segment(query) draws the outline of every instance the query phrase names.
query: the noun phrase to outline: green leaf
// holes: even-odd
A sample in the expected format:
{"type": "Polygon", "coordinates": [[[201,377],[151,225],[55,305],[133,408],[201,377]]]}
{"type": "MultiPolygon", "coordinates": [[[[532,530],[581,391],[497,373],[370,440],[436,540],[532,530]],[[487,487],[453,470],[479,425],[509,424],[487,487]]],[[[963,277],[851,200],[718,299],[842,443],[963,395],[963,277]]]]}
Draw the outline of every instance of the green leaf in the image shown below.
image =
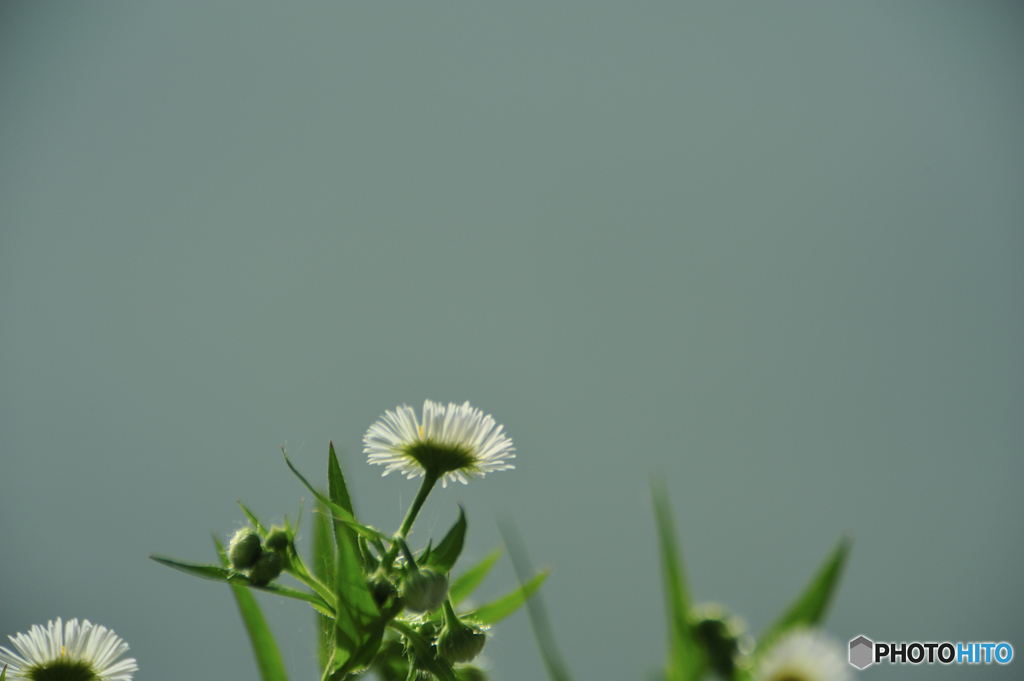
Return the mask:
{"type": "MultiPolygon", "coordinates": [[[[313,512],[312,570],[317,579],[326,584],[334,584],[334,569],[335,547],[331,527],[331,522],[328,516],[326,507],[318,501],[317,505],[319,512],[313,512]]],[[[333,627],[333,619],[316,612],[317,633],[317,652],[321,670],[326,666],[330,655],[331,635],[333,627]]]]}
{"type": "Polygon", "coordinates": [[[370,550],[366,537],[360,535],[357,539],[357,543],[364,567],[367,574],[371,573],[379,567],[380,562],[373,554],[370,550]]]}
{"type": "Polygon", "coordinates": [[[294,466],[288,458],[286,452],[282,449],[287,465],[303,484],[322,503],[331,510],[335,517],[359,533],[371,539],[390,542],[391,539],[374,528],[362,525],[355,518],[352,513],[340,505],[330,500],[312,486],[307,480],[294,466]]]}
{"type": "MultiPolygon", "coordinates": [[[[262,681],[287,681],[287,674],[275,640],[252,593],[245,586],[232,585],[232,590],[251,643],[262,681]]],[[[222,562],[226,567],[227,561],[222,544],[214,536],[214,542],[222,562]]]]}
{"type": "Polygon", "coordinates": [[[0,671],[0,681],[5,681],[6,677],[7,666],[6,663],[2,671],[0,671]]]}
{"type": "Polygon", "coordinates": [[[703,677],[706,667],[706,658],[695,637],[689,623],[690,596],[676,543],[671,511],[667,493],[662,483],[652,481],[652,495],[661,552],[663,577],[668,605],[669,642],[670,650],[666,667],[666,681],[698,681],[703,677]]]}
{"type": "Polygon", "coordinates": [[[235,572],[227,568],[209,565],[200,565],[185,563],[167,558],[151,555],[150,558],[156,562],[189,574],[207,579],[260,590],[286,597],[307,602],[319,611],[333,617],[332,605],[316,594],[309,593],[271,583],[264,585],[256,585],[246,576],[235,572]]]}
{"type": "Polygon", "coordinates": [[[237,499],[236,502],[244,512],[250,522],[256,529],[260,536],[265,537],[268,531],[243,503],[237,499]]]}
{"type": "Polygon", "coordinates": [[[432,644],[402,620],[395,620],[388,625],[407,639],[415,652],[417,661],[429,672],[445,681],[458,681],[451,664],[441,657],[436,657],[432,644]]]}
{"type": "Polygon", "coordinates": [[[502,553],[501,549],[496,549],[477,564],[459,576],[451,585],[449,589],[449,597],[453,605],[457,605],[466,598],[480,585],[502,553]]]}
{"type": "MultiPolygon", "coordinates": [[[[332,442],[329,447],[328,477],[330,501],[345,510],[355,520],[352,504],[342,472],[332,442]]],[[[343,533],[355,542],[356,537],[354,529],[348,526],[340,520],[334,520],[335,542],[340,541],[339,535],[343,533]]],[[[364,571],[366,566],[361,552],[357,552],[357,557],[364,571]]]]}
{"type": "Polygon", "coordinates": [[[329,449],[329,457],[328,478],[330,499],[343,508],[354,517],[354,511],[344,478],[333,446],[333,442],[330,442],[329,449]]]}
{"type": "Polygon", "coordinates": [[[463,507],[459,505],[459,518],[436,548],[431,551],[427,559],[426,566],[442,573],[449,573],[462,551],[467,527],[467,523],[463,507]]]}
{"type": "Polygon", "coordinates": [[[465,616],[483,624],[493,624],[507,617],[524,604],[531,595],[536,592],[549,574],[551,570],[543,570],[515,591],[475,610],[467,613],[465,616]]]}
{"type": "Polygon", "coordinates": [[[789,608],[762,636],[758,644],[758,652],[767,651],[778,638],[795,627],[809,627],[818,625],[822,620],[836,588],[850,550],[851,542],[845,536],[839,542],[807,586],[789,608]]]}
{"type": "Polygon", "coordinates": [[[429,565],[431,560],[431,555],[433,551],[432,540],[428,540],[428,544],[426,548],[421,553],[416,561],[417,565],[421,567],[429,565]]]}
{"type": "Polygon", "coordinates": [[[332,633],[335,646],[333,661],[336,673],[340,671],[348,672],[361,669],[370,663],[380,646],[384,630],[384,623],[368,588],[354,543],[346,533],[336,534],[335,585],[335,594],[337,602],[337,612],[332,633]]]}

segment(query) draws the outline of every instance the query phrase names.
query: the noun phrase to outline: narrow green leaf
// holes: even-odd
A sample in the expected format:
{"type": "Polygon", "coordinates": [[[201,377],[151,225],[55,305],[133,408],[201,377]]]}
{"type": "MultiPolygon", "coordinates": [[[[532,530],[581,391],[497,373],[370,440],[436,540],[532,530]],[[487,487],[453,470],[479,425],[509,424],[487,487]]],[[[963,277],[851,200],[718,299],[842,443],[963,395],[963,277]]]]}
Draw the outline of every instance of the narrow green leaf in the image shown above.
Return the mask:
{"type": "Polygon", "coordinates": [[[422,552],[417,559],[416,562],[418,566],[423,567],[429,565],[431,561],[431,556],[433,551],[432,540],[428,540],[428,545],[422,552]]]}
{"type": "Polygon", "coordinates": [[[448,573],[452,568],[460,555],[463,548],[467,525],[464,510],[460,504],[459,509],[459,517],[439,545],[430,552],[426,565],[442,573],[448,573]]]}
{"type": "Polygon", "coordinates": [[[401,620],[394,620],[388,626],[402,634],[409,642],[416,654],[418,662],[429,672],[445,681],[458,681],[451,664],[441,657],[436,657],[433,645],[411,627],[401,620]]]}
{"type": "Polygon", "coordinates": [[[251,585],[250,580],[243,575],[235,573],[228,568],[210,565],[199,565],[186,563],[150,554],[151,559],[159,563],[190,574],[211,580],[240,583],[244,585],[251,585]]]}
{"type": "Polygon", "coordinates": [[[329,449],[329,459],[328,478],[330,499],[343,508],[354,517],[354,511],[344,478],[333,446],[333,442],[330,442],[329,449]]]}
{"type": "Polygon", "coordinates": [[[318,595],[271,583],[263,586],[253,584],[249,578],[226,568],[209,565],[200,565],[185,563],[167,558],[151,555],[150,558],[156,562],[189,574],[210,580],[224,582],[234,585],[251,588],[310,603],[314,608],[333,617],[331,605],[318,595]]]}
{"type": "Polygon", "coordinates": [[[690,607],[689,591],[676,543],[671,511],[667,492],[663,483],[652,481],[652,495],[661,552],[663,577],[668,603],[668,610],[670,651],[666,668],[667,681],[698,681],[703,677],[706,666],[705,656],[696,639],[689,624],[688,615],[690,607]]]}
{"type": "Polygon", "coordinates": [[[250,522],[256,529],[260,536],[266,536],[267,530],[245,505],[240,501],[236,500],[236,502],[244,512],[250,522]]]}
{"type": "MultiPolygon", "coordinates": [[[[320,581],[326,584],[334,584],[334,569],[335,547],[331,526],[331,522],[326,514],[328,509],[317,500],[318,512],[313,513],[312,567],[313,573],[320,581]]],[[[330,655],[331,633],[333,626],[333,619],[316,612],[315,617],[317,625],[317,650],[320,669],[325,668],[330,655]]]]}
{"type": "Polygon", "coordinates": [[[3,669],[0,673],[0,681],[5,681],[6,677],[6,673],[8,665],[6,664],[5,664],[3,669]]]}
{"type": "MultiPolygon", "coordinates": [[[[329,487],[328,491],[331,502],[346,510],[354,521],[355,517],[350,497],[332,442],[329,447],[328,478],[329,487]]],[[[353,542],[357,539],[353,528],[336,519],[333,523],[336,543],[339,539],[338,534],[345,533],[353,542]]],[[[365,572],[366,565],[361,552],[357,552],[357,558],[365,572]]]]}
{"type": "Polygon", "coordinates": [[[535,593],[549,574],[551,570],[544,570],[536,575],[521,587],[513,592],[473,611],[466,613],[466,616],[483,624],[493,624],[507,617],[524,604],[529,597],[535,593]]]}
{"type": "MultiPolygon", "coordinates": [[[[251,643],[262,681],[287,681],[287,674],[277,645],[258,604],[251,592],[243,586],[232,585],[232,590],[251,643]]],[[[214,536],[214,542],[223,564],[227,567],[227,559],[221,543],[214,536]]]]}
{"type": "Polygon", "coordinates": [[[330,509],[335,517],[361,534],[371,539],[390,542],[390,538],[372,527],[362,525],[355,519],[351,512],[329,499],[313,487],[308,481],[294,466],[288,458],[286,452],[282,449],[287,465],[297,477],[318,500],[330,509]]]}
{"type": "Polygon", "coordinates": [[[380,561],[375,557],[371,551],[368,543],[366,537],[361,535],[356,539],[364,568],[367,574],[371,573],[379,567],[380,561]]]}
{"type": "Polygon", "coordinates": [[[337,612],[332,633],[335,645],[334,658],[335,671],[356,671],[368,665],[379,648],[383,637],[384,623],[366,583],[354,543],[346,533],[341,533],[336,536],[335,583],[335,594],[337,602],[337,612]]]}
{"type": "Polygon", "coordinates": [[[851,542],[845,537],[840,540],[835,548],[827,558],[809,583],[789,608],[762,636],[758,644],[758,652],[767,651],[778,638],[793,628],[816,626],[822,621],[836,588],[850,550],[851,542]]]}
{"type": "Polygon", "coordinates": [[[459,576],[451,585],[449,589],[449,597],[453,605],[457,605],[466,598],[480,585],[502,553],[501,549],[496,549],[477,564],[459,576]]]}

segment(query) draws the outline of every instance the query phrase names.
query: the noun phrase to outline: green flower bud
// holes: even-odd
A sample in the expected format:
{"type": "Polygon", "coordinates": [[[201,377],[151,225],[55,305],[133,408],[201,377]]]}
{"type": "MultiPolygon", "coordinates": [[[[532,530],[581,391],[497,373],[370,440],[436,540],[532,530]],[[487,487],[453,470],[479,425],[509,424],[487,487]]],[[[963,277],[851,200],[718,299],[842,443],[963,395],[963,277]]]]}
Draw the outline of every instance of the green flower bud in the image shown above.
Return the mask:
{"type": "Polygon", "coordinates": [[[448,584],[445,576],[430,569],[420,569],[413,567],[407,574],[401,588],[401,593],[406,609],[415,612],[432,612],[442,605],[447,595],[448,584]]]}
{"type": "Polygon", "coordinates": [[[376,604],[380,609],[391,598],[397,596],[397,590],[392,582],[382,572],[378,572],[371,576],[368,582],[368,586],[371,594],[376,604]]]}
{"type": "Polygon", "coordinates": [[[283,567],[284,561],[280,553],[273,551],[269,551],[263,553],[251,569],[249,574],[250,578],[256,585],[263,586],[269,583],[280,575],[283,567]]]}
{"type": "Polygon", "coordinates": [[[249,528],[242,528],[236,532],[230,542],[227,555],[230,564],[233,569],[241,571],[252,567],[261,555],[260,539],[256,533],[249,528]]]}
{"type": "Polygon", "coordinates": [[[280,527],[275,526],[271,528],[264,541],[265,546],[269,550],[280,552],[284,552],[290,543],[289,537],[284,529],[280,527]]]}
{"type": "Polygon", "coordinates": [[[706,651],[709,664],[714,671],[724,678],[732,678],[738,661],[741,656],[741,639],[745,627],[742,620],[729,614],[724,608],[715,604],[707,604],[695,607],[691,612],[690,616],[695,636],[706,651]]]}
{"type": "Polygon", "coordinates": [[[482,628],[464,623],[457,616],[447,598],[444,603],[444,616],[445,624],[436,642],[436,647],[440,655],[451,662],[469,662],[478,656],[484,648],[487,636],[482,628]]]}
{"type": "Polygon", "coordinates": [[[484,671],[478,667],[470,665],[467,665],[454,668],[456,678],[460,681],[487,681],[488,677],[484,671]]]}

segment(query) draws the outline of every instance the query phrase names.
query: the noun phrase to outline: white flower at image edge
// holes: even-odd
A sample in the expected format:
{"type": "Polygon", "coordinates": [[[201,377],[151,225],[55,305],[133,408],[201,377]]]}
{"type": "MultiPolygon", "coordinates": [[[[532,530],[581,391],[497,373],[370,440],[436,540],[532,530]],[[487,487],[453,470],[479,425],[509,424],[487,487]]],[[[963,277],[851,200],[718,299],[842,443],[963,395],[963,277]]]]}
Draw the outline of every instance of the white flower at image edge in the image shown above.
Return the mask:
{"type": "Polygon", "coordinates": [[[0,665],[7,664],[7,680],[28,679],[34,681],[131,681],[132,675],[138,668],[134,658],[118,659],[128,651],[129,646],[111,630],[85,620],[80,624],[76,618],[65,623],[59,618],[49,622],[46,628],[36,624],[28,632],[9,637],[17,653],[0,646],[0,665]]]}
{"type": "Polygon", "coordinates": [[[450,402],[447,406],[425,399],[422,420],[418,419],[414,408],[404,405],[387,412],[369,428],[364,438],[364,450],[370,464],[385,465],[384,476],[396,470],[411,479],[428,473],[437,477],[445,487],[449,480],[467,483],[469,478],[515,467],[507,460],[515,458],[513,443],[493,417],[465,402],[461,406],[450,402]]]}
{"type": "Polygon", "coordinates": [[[847,681],[850,677],[848,665],[841,646],[817,630],[798,630],[783,637],[768,651],[757,666],[753,675],[754,681],[847,681]]]}

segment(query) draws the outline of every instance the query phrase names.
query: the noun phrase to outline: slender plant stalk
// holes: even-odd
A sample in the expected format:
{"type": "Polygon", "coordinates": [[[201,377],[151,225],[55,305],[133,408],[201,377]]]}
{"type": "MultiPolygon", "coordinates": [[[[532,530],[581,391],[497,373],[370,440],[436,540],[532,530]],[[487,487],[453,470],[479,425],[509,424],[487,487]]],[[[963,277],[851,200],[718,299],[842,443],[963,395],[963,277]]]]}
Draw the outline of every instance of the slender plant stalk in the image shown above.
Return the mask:
{"type": "Polygon", "coordinates": [[[404,539],[408,534],[421,508],[427,497],[438,480],[438,475],[425,471],[423,482],[399,530],[398,535],[404,539]]]}

